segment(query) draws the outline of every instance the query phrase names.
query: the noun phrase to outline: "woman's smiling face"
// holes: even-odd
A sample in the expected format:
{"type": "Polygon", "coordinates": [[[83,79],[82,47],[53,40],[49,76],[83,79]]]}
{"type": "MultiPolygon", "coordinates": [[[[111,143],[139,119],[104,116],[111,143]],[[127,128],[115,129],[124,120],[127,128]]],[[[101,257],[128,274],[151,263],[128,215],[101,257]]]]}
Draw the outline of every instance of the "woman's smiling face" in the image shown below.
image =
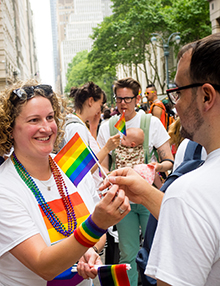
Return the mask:
{"type": "Polygon", "coordinates": [[[54,143],[56,139],[57,133],[57,126],[54,117],[54,112],[51,103],[47,98],[40,96],[35,96],[24,104],[20,113],[18,117],[16,118],[14,127],[12,132],[12,136],[14,140],[14,149],[17,156],[19,157],[19,155],[27,157],[38,157],[36,158],[47,156],[52,152],[54,143]]]}

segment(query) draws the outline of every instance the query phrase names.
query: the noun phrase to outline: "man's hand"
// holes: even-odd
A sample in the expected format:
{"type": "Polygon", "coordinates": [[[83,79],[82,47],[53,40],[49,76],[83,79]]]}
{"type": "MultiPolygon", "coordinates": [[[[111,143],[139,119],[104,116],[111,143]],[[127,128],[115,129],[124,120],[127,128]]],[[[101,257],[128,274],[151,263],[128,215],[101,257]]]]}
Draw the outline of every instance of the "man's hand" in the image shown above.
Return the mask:
{"type": "MultiPolygon", "coordinates": [[[[99,188],[100,192],[110,186],[110,183],[117,185],[119,190],[123,189],[127,197],[128,196],[131,201],[137,204],[141,204],[147,208],[157,220],[158,218],[161,204],[164,194],[160,191],[145,181],[137,172],[130,168],[124,168],[113,171],[108,177],[108,180],[105,180],[105,183],[99,188]]],[[[105,196],[105,198],[108,194],[109,190],[105,196]]],[[[113,187],[109,189],[111,190],[113,187]]]]}
{"type": "Polygon", "coordinates": [[[142,204],[143,200],[142,195],[144,195],[147,187],[150,186],[137,172],[130,168],[124,168],[113,171],[108,177],[108,180],[105,181],[104,185],[100,187],[100,190],[104,190],[106,188],[110,186],[110,182],[119,186],[119,190],[120,189],[124,190],[126,194],[132,202],[139,204],[142,204]]]}

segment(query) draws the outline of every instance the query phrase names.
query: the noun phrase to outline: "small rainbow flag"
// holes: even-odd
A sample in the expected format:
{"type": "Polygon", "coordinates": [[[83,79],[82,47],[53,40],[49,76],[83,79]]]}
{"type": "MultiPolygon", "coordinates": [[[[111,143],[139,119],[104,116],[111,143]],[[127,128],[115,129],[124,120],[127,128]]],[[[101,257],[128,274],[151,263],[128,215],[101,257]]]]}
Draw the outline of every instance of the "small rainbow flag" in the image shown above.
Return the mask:
{"type": "Polygon", "coordinates": [[[68,177],[73,183],[76,187],[93,166],[97,163],[98,159],[96,157],[94,153],[92,153],[83,141],[77,132],[75,134],[70,140],[60,151],[55,157],[54,160],[62,170],[68,177]]]}
{"type": "Polygon", "coordinates": [[[126,136],[126,129],[125,118],[124,111],[123,113],[119,119],[114,126],[123,134],[126,136]]]}
{"type": "Polygon", "coordinates": [[[112,286],[130,286],[130,284],[127,273],[127,265],[125,264],[119,264],[115,265],[106,265],[98,268],[98,273],[99,279],[101,286],[107,286],[105,285],[112,286]]]}

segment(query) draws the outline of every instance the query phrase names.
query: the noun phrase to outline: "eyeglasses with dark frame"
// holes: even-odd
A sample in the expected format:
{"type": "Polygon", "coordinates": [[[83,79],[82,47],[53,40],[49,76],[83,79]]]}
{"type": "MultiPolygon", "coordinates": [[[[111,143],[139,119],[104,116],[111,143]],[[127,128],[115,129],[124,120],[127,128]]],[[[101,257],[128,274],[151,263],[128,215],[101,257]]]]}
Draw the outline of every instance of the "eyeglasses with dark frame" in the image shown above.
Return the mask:
{"type": "MultiPolygon", "coordinates": [[[[186,86],[178,87],[166,90],[167,96],[168,94],[169,99],[171,102],[171,103],[175,105],[180,97],[179,91],[182,90],[186,89],[191,88],[202,86],[206,83],[193,83],[195,84],[191,84],[186,86]]],[[[210,84],[215,88],[213,89],[220,90],[220,85],[214,84],[210,84]]]]}
{"type": "Polygon", "coordinates": [[[133,99],[137,96],[129,97],[119,97],[115,96],[115,100],[117,103],[121,103],[123,99],[126,104],[127,102],[127,104],[132,102],[132,98],[133,99]]]}
{"type": "Polygon", "coordinates": [[[37,89],[41,89],[44,91],[44,95],[41,95],[47,98],[51,98],[53,95],[53,91],[52,86],[43,84],[40,85],[34,86],[24,86],[21,88],[13,90],[10,99],[11,101],[15,101],[17,99],[24,101],[28,100],[34,97],[34,91],[37,89]]]}

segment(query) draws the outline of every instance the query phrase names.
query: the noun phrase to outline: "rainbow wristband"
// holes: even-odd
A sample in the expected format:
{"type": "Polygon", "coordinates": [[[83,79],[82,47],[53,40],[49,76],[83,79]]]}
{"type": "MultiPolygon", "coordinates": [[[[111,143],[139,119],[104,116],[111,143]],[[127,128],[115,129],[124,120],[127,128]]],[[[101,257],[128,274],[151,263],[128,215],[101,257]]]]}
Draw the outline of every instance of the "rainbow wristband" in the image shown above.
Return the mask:
{"type": "Polygon", "coordinates": [[[90,247],[94,246],[103,234],[107,232],[107,229],[105,230],[98,227],[92,220],[91,215],[79,226],[79,227],[75,229],[74,234],[75,237],[78,242],[84,246],[89,247],[90,247]]]}

